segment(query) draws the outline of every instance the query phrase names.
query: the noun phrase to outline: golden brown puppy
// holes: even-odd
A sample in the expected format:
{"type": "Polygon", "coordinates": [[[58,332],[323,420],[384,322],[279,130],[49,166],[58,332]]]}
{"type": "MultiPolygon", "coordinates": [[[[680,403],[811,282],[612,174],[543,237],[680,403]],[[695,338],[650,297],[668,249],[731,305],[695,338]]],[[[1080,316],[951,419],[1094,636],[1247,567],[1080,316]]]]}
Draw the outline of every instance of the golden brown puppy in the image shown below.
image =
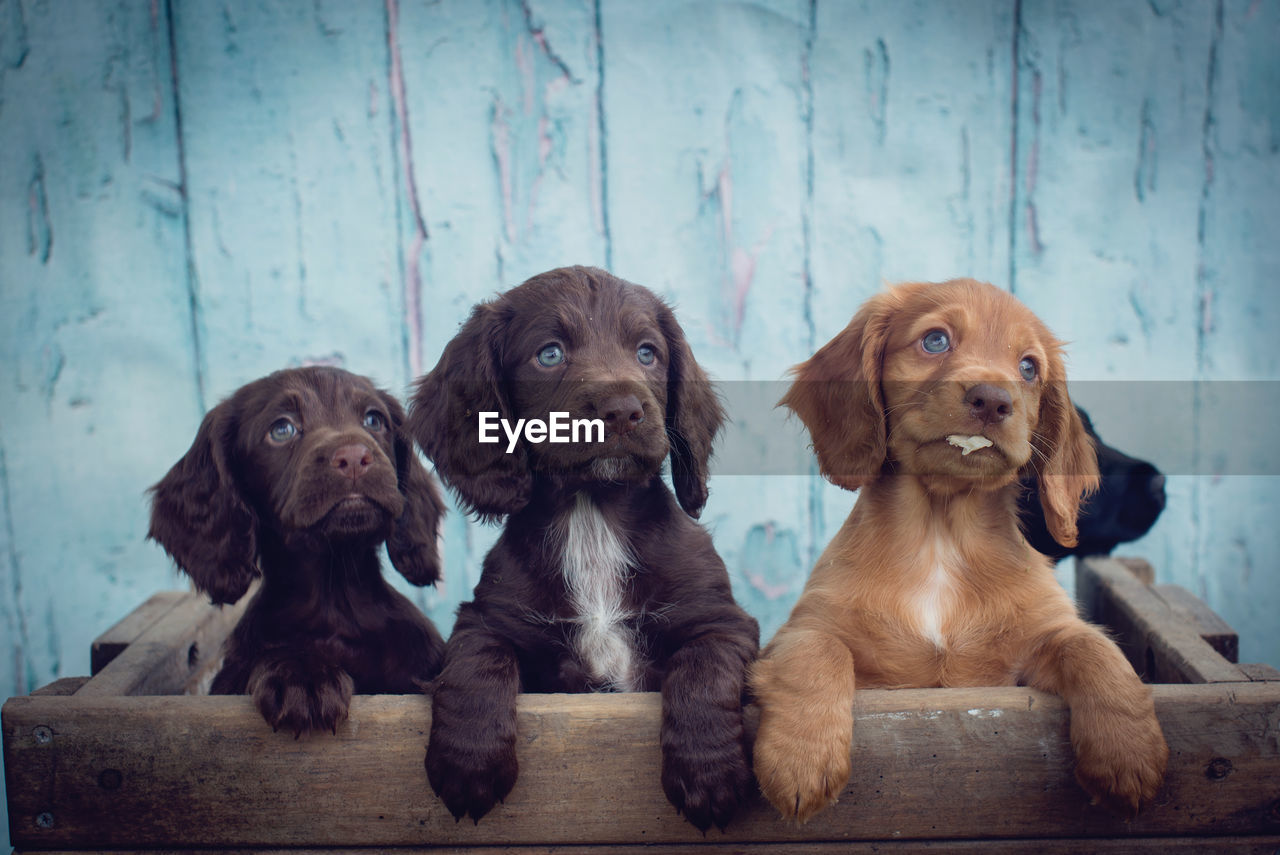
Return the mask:
{"type": "Polygon", "coordinates": [[[749,682],[762,712],[754,754],[755,771],[764,794],[787,819],[806,820],[834,801],[850,777],[854,688],[1026,685],[1061,695],[1068,704],[1077,778],[1086,791],[1118,812],[1132,814],[1159,789],[1168,753],[1149,692],[1120,651],[1099,629],[1082,621],[1054,576],[1050,560],[1030,548],[1019,529],[1015,508],[1020,474],[1037,477],[1049,530],[1062,545],[1075,544],[1078,503],[1098,482],[1095,452],[1066,391],[1061,344],[1029,310],[1005,291],[968,279],[944,283],[899,285],[867,301],[846,329],[794,371],[796,380],[782,401],[807,424],[823,475],[841,487],[862,492],[851,514],[820,558],[794,611],[754,665],[749,682]]]}

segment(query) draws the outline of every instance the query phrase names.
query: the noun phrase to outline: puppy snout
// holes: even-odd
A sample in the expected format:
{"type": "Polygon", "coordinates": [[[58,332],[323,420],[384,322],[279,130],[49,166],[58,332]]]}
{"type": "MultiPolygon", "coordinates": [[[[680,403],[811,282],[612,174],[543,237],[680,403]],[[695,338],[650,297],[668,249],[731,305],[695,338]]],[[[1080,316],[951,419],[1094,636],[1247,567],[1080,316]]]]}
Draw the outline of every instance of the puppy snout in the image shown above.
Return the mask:
{"type": "Polygon", "coordinates": [[[604,421],[606,432],[620,435],[624,435],[638,427],[644,420],[643,406],[635,395],[626,395],[610,397],[601,402],[598,408],[599,417],[604,421]]]}
{"type": "Polygon", "coordinates": [[[964,396],[963,401],[969,408],[970,416],[986,425],[992,425],[1001,423],[1012,414],[1013,408],[1012,396],[1005,390],[990,383],[979,383],[969,388],[964,396]]]}
{"type": "Polygon", "coordinates": [[[337,448],[330,459],[331,467],[354,482],[364,475],[373,463],[373,457],[368,447],[362,444],[348,444],[337,448]]]}

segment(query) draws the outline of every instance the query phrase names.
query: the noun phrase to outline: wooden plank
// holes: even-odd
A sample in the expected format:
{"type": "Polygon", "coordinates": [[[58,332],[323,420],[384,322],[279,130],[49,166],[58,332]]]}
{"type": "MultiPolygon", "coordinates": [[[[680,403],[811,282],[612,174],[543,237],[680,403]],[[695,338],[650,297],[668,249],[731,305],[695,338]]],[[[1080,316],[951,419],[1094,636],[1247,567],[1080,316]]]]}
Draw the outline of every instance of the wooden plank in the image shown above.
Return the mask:
{"type": "MultiPolygon", "coordinates": [[[[608,853],[633,851],[666,855],[723,855],[727,853],[773,852],[800,855],[872,855],[877,852],[895,855],[917,855],[942,852],[981,855],[985,853],[1039,853],[1077,855],[1083,850],[1080,839],[1023,839],[1012,840],[911,841],[901,840],[806,843],[790,841],[759,843],[720,843],[710,839],[694,843],[658,844],[644,843],[576,846],[569,850],[574,855],[604,855],[608,853]]],[[[1088,851],[1105,855],[1131,855],[1168,852],[1200,854],[1209,851],[1223,855],[1273,855],[1280,843],[1280,834],[1256,837],[1095,839],[1088,841],[1088,851]]],[[[417,848],[380,847],[376,850],[363,848],[347,849],[254,849],[257,855],[330,855],[343,852],[386,855],[408,855],[422,851],[417,848]]],[[[566,855],[564,846],[529,845],[492,847],[485,846],[446,850],[475,855],[566,855]]],[[[220,850],[161,849],[157,850],[112,850],[118,855],[207,855],[220,850]]],[[[92,855],[89,851],[60,850],[47,855],[92,855]]]]}
{"type": "MultiPolygon", "coordinates": [[[[353,699],[350,718],[336,733],[299,739],[269,730],[247,697],[128,697],[14,698],[2,710],[14,843],[20,848],[131,847],[268,847],[666,843],[701,843],[705,838],[672,810],[659,787],[659,696],[655,694],[520,696],[520,780],[507,800],[479,823],[456,823],[428,788],[421,762],[431,714],[426,696],[364,696],[353,699]]],[[[1060,699],[1024,688],[864,691],[856,699],[855,773],[837,805],[799,829],[782,822],[761,798],[748,805],[715,842],[824,842],[891,839],[1127,837],[1276,834],[1280,818],[1273,782],[1280,751],[1274,733],[1280,710],[1280,685],[1249,683],[1154,687],[1157,710],[1171,748],[1170,770],[1158,801],[1130,823],[1091,806],[1072,778],[1067,713],[1060,699]]]]}
{"type": "Polygon", "coordinates": [[[78,676],[61,678],[47,685],[34,690],[30,695],[37,696],[69,696],[75,694],[89,679],[88,677],[78,676]]]}
{"type": "Polygon", "coordinates": [[[95,635],[172,577],[171,563],[140,535],[147,527],[145,492],[192,439],[173,426],[201,415],[195,390],[186,268],[184,207],[171,76],[166,4],[140,0],[104,0],[85,4],[4,3],[0,12],[0,153],[0,356],[4,427],[0,459],[0,637],[0,695],[25,693],[62,674],[88,672],[87,652],[95,635]]]}
{"type": "Polygon", "coordinates": [[[187,594],[79,691],[77,695],[85,698],[133,695],[156,695],[194,693],[197,689],[191,681],[208,672],[219,659],[222,642],[237,622],[256,590],[256,584],[238,603],[228,606],[214,606],[204,595],[193,592],[187,594]]]}
{"type": "Polygon", "coordinates": [[[1095,556],[1080,560],[1077,565],[1077,597],[1090,619],[1110,627],[1117,635],[1117,641],[1137,672],[1148,682],[1173,683],[1237,682],[1249,679],[1200,637],[1196,628],[1180,611],[1175,611],[1150,588],[1137,579],[1128,568],[1115,559],[1103,556],[1095,556]]]}
{"type": "MultiPolygon", "coordinates": [[[[817,11],[829,5],[790,0],[650,4],[608,0],[598,3],[601,52],[600,110],[607,141],[605,177],[610,257],[615,272],[671,298],[696,359],[718,382],[732,417],[717,446],[710,498],[701,519],[712,526],[738,601],[759,620],[762,639],[767,640],[785,620],[827,536],[811,524],[825,482],[809,474],[814,460],[802,425],[774,407],[786,385],[769,388],[790,366],[811,355],[815,346],[809,308],[809,262],[813,180],[809,146],[814,107],[809,77],[817,11]],[[780,432],[796,439],[779,455],[776,442],[780,432]],[[796,460],[793,468],[765,472],[781,461],[796,460]]],[[[836,496],[846,516],[852,496],[836,496]]]]}
{"type": "Polygon", "coordinates": [[[1280,671],[1268,664],[1262,663],[1245,663],[1238,666],[1243,673],[1252,681],[1280,681],[1280,671]]]}
{"type": "Polygon", "coordinates": [[[1235,630],[1204,602],[1182,586],[1170,584],[1153,585],[1153,591],[1177,613],[1181,615],[1194,626],[1200,637],[1224,658],[1233,664],[1238,662],[1239,637],[1235,630]]]}
{"type": "Polygon", "coordinates": [[[1155,570],[1151,563],[1144,558],[1129,556],[1118,556],[1115,560],[1127,569],[1142,583],[1149,586],[1155,584],[1155,570]]]}
{"type": "MultiPolygon", "coordinates": [[[[595,12],[601,4],[522,2],[503,0],[441,0],[432,3],[388,2],[384,40],[390,47],[386,125],[398,160],[395,170],[399,236],[397,293],[404,292],[404,308],[398,313],[407,349],[407,383],[433,366],[476,302],[489,299],[537,273],[568,264],[609,266],[600,158],[604,150],[598,100],[601,85],[595,12]]],[[[455,506],[442,523],[445,577],[436,587],[406,591],[447,636],[460,601],[470,600],[481,560],[500,532],[498,526],[478,526],[455,506]]],[[[633,279],[636,273],[619,269],[618,274],[633,279]]],[[[394,234],[381,222],[376,228],[394,234]]]]}
{"type": "Polygon", "coordinates": [[[251,379],[291,364],[330,361],[395,388],[403,385],[405,360],[397,242],[396,165],[388,106],[386,21],[381,4],[266,4],[249,0],[173,5],[173,34],[178,89],[181,101],[192,267],[199,284],[192,306],[201,332],[201,358],[209,405],[251,379]],[[228,116],[235,116],[236,133],[227,133],[228,116]]]}
{"type": "Polygon", "coordinates": [[[1280,401],[1275,380],[1280,377],[1280,354],[1273,348],[1240,347],[1244,338],[1280,325],[1280,300],[1276,299],[1275,283],[1280,275],[1280,247],[1266,236],[1280,233],[1280,118],[1275,81],[1280,78],[1280,51],[1275,50],[1280,26],[1280,4],[1227,0],[1215,7],[1215,26],[1207,32],[1214,39],[1215,59],[1203,86],[1211,98],[1198,144],[1206,167],[1201,183],[1201,230],[1197,235],[1196,302],[1201,308],[1203,333],[1195,348],[1200,378],[1216,382],[1201,383],[1197,441],[1196,489],[1189,498],[1200,528],[1194,553],[1187,557],[1198,572],[1191,589],[1203,595],[1240,634],[1242,658],[1280,666],[1280,586],[1275,583],[1274,569],[1280,549],[1280,532],[1275,513],[1280,485],[1280,450],[1267,428],[1280,420],[1280,401]]]}
{"type": "Polygon", "coordinates": [[[175,606],[187,593],[182,591],[159,591],[95,639],[91,645],[90,662],[91,674],[96,675],[131,643],[175,606]]]}

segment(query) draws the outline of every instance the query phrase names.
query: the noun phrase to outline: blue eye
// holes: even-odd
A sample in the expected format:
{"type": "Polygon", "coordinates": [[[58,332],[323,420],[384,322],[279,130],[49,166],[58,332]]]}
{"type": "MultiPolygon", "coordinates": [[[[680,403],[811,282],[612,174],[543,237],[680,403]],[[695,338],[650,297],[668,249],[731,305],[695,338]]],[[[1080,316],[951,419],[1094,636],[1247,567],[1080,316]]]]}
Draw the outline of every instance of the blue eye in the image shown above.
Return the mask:
{"type": "Polygon", "coordinates": [[[653,364],[656,358],[656,351],[653,346],[646,344],[639,347],[636,353],[637,358],[640,363],[647,366],[653,364]]]}
{"type": "Polygon", "coordinates": [[[272,424],[268,431],[268,436],[271,441],[281,444],[288,442],[297,435],[298,431],[295,425],[289,420],[285,418],[281,418],[272,424]]]}
{"type": "Polygon", "coordinates": [[[1038,369],[1034,360],[1030,358],[1023,358],[1019,364],[1019,371],[1024,380],[1031,382],[1035,380],[1038,376],[1038,369]]]}
{"type": "Polygon", "coordinates": [[[537,360],[539,364],[545,367],[554,367],[564,362],[565,356],[563,348],[557,344],[552,344],[544,347],[537,355],[537,360]]]}
{"type": "Polygon", "coordinates": [[[929,332],[922,338],[921,343],[922,348],[928,353],[935,354],[943,353],[950,349],[951,345],[949,337],[947,333],[941,330],[934,330],[929,332]]]}
{"type": "Polygon", "coordinates": [[[363,422],[363,426],[370,431],[379,432],[386,428],[386,420],[384,416],[376,410],[370,410],[365,415],[363,422]]]}

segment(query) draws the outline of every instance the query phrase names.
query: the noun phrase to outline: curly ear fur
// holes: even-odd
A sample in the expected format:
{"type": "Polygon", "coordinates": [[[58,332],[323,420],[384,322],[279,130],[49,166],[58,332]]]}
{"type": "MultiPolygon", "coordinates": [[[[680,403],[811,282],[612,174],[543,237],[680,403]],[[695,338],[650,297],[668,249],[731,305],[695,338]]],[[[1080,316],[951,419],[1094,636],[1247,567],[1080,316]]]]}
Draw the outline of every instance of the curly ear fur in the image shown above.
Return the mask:
{"type": "Polygon", "coordinates": [[[386,545],[391,562],[398,572],[413,584],[421,586],[436,583],[442,574],[442,560],[439,547],[439,532],[445,509],[438,487],[419,459],[411,437],[406,430],[404,409],[391,395],[379,390],[379,396],[391,415],[398,487],[405,499],[404,511],[394,523],[386,545]]]}
{"type": "Polygon", "coordinates": [[[1049,532],[1058,543],[1066,547],[1076,546],[1078,539],[1077,519],[1082,499],[1099,488],[1100,480],[1094,443],[1086,431],[1080,415],[1069,399],[1061,355],[1051,351],[1048,375],[1052,379],[1046,383],[1041,399],[1038,423],[1033,437],[1035,474],[1039,482],[1040,501],[1049,532]]]}
{"type": "Polygon", "coordinates": [[[883,361],[893,307],[893,297],[882,293],[868,301],[844,330],[821,348],[808,360],[791,370],[795,380],[780,402],[800,417],[809,431],[822,474],[834,484],[852,491],[875,480],[879,476],[887,457],[887,431],[881,382],[883,361]]]}
{"type": "Polygon", "coordinates": [[[152,489],[152,511],[148,537],[161,545],[200,590],[208,594],[214,603],[234,603],[242,597],[253,579],[260,574],[257,550],[257,516],[243,498],[229,468],[229,457],[235,430],[232,404],[226,400],[207,413],[189,450],[152,489]]]}
{"type": "Polygon", "coordinates": [[[670,309],[664,305],[658,312],[659,325],[667,342],[670,356],[667,391],[666,426],[670,447],[671,475],[677,498],[684,511],[695,519],[699,517],[708,496],[708,466],[715,437],[725,420],[723,407],[707,375],[696,362],[682,330],[670,309]]]}
{"type": "Polygon", "coordinates": [[[532,476],[523,446],[508,454],[503,443],[483,444],[478,442],[478,412],[498,412],[505,417],[511,414],[511,406],[503,382],[498,346],[507,322],[492,303],[478,304],[458,334],[449,342],[435,368],[418,382],[410,407],[408,430],[465,509],[483,520],[494,520],[521,510],[528,502],[532,488],[532,476]]]}

